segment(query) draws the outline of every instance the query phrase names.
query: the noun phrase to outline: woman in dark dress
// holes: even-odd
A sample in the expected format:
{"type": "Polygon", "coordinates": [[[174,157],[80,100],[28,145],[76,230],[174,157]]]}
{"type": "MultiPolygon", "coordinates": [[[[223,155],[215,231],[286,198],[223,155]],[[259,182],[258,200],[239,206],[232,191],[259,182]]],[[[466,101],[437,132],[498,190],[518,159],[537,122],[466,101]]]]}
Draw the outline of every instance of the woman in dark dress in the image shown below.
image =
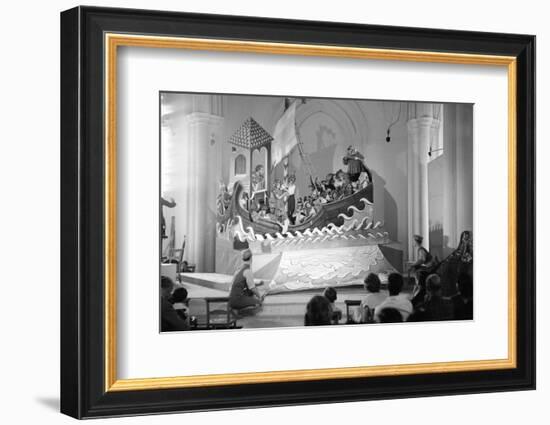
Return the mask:
{"type": "Polygon", "coordinates": [[[453,259],[458,260],[458,274],[467,274],[471,277],[473,273],[473,252],[472,235],[471,231],[463,231],[461,234],[460,241],[459,245],[452,255],[453,259]]]}

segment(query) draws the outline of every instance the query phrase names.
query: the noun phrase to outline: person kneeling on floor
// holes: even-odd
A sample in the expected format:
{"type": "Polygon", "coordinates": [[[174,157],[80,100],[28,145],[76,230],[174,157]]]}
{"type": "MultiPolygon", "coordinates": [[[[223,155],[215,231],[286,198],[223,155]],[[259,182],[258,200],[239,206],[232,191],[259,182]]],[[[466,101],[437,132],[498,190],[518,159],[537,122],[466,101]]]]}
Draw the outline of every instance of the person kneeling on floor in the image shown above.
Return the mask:
{"type": "Polygon", "coordinates": [[[264,298],[267,293],[261,294],[256,286],[251,268],[252,262],[252,253],[249,248],[242,252],[242,265],[233,276],[229,298],[229,307],[234,310],[238,314],[255,313],[261,308],[264,298]]]}

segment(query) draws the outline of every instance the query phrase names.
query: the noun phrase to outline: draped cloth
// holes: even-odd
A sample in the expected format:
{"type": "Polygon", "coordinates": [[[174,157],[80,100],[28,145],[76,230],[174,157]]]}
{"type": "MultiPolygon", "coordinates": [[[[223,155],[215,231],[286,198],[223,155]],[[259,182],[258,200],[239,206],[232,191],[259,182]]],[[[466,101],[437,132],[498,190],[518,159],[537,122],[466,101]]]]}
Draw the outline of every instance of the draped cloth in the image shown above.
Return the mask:
{"type": "Polygon", "coordinates": [[[298,143],[298,138],[296,132],[296,123],[295,118],[297,101],[294,101],[279,120],[276,124],[273,137],[274,138],[271,149],[271,161],[274,168],[285,156],[289,155],[291,151],[298,143]]]}

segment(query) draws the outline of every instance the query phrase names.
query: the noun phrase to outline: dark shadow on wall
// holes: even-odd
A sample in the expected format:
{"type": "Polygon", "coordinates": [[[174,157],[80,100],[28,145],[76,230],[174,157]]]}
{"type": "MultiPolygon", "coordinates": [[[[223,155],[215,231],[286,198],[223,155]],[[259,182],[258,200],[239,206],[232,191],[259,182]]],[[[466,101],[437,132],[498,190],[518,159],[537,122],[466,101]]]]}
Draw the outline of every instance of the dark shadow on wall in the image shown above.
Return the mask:
{"type": "Polygon", "coordinates": [[[430,243],[429,249],[433,256],[437,256],[442,261],[444,254],[444,242],[443,227],[440,222],[434,225],[430,226],[429,237],[429,245],[430,243]]]}
{"type": "Polygon", "coordinates": [[[389,234],[392,240],[397,241],[398,237],[398,212],[397,203],[388,190],[384,188],[384,207],[385,227],[389,234]]]}
{"type": "Polygon", "coordinates": [[[389,234],[390,240],[398,242],[398,208],[395,200],[385,186],[386,181],[375,171],[371,169],[374,187],[374,203],[375,217],[382,217],[384,222],[384,227],[389,234]]]}

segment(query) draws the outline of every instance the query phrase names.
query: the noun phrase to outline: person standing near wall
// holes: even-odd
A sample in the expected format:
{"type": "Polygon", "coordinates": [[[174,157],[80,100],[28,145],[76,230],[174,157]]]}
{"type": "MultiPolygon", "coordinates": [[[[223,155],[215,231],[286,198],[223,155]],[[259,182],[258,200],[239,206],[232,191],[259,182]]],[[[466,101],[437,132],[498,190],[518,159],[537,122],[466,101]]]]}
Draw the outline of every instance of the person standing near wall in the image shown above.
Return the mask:
{"type": "Polygon", "coordinates": [[[164,214],[164,208],[162,207],[174,208],[176,205],[175,199],[171,197],[169,201],[165,199],[165,198],[161,196],[160,198],[161,208],[161,235],[162,239],[166,238],[166,224],[164,214]]]}

